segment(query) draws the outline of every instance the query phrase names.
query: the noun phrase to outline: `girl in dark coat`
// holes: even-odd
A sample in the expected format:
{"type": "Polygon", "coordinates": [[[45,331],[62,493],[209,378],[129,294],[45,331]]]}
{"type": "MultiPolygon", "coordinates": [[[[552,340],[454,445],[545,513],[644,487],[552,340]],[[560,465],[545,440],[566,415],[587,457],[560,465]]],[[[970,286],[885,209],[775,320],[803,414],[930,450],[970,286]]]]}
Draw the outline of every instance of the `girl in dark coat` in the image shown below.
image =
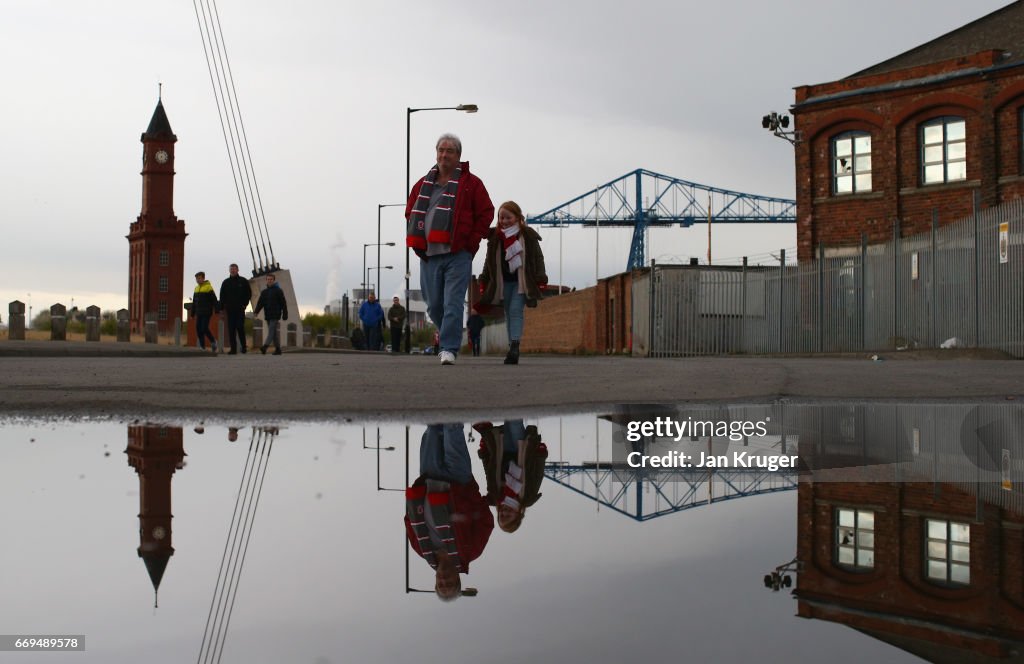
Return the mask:
{"type": "Polygon", "coordinates": [[[520,206],[513,201],[508,201],[499,206],[497,227],[491,229],[488,239],[487,252],[483,273],[480,278],[482,292],[480,303],[485,305],[502,303],[504,309],[509,340],[509,348],[504,364],[518,364],[520,343],[524,321],[524,306],[534,307],[542,296],[541,289],[548,283],[543,255],[540,246],[540,236],[535,230],[527,226],[520,206]]]}

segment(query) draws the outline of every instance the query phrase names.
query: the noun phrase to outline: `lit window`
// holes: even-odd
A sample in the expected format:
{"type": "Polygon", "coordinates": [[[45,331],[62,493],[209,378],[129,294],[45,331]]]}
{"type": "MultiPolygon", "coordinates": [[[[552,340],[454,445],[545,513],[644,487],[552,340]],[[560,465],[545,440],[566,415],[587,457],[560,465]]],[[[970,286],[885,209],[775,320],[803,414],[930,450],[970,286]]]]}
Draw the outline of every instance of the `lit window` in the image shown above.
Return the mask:
{"type": "Polygon", "coordinates": [[[958,117],[941,117],[922,125],[921,134],[923,180],[924,184],[933,184],[965,180],[967,175],[966,164],[966,128],[965,119],[958,117]]]}
{"type": "Polygon", "coordinates": [[[166,302],[160,302],[158,306],[158,320],[167,320],[168,312],[168,306],[166,302]]]}
{"type": "Polygon", "coordinates": [[[163,293],[167,293],[169,290],[169,280],[167,276],[160,276],[158,282],[158,288],[159,292],[163,293]]]}
{"type": "Polygon", "coordinates": [[[169,266],[169,259],[170,261],[169,251],[165,250],[161,250],[159,254],[159,267],[165,267],[169,266]]]}
{"type": "Polygon", "coordinates": [[[874,565],[874,512],[869,510],[860,510],[841,508],[837,510],[836,541],[836,561],[839,565],[856,569],[872,569],[874,565]]]}
{"type": "Polygon", "coordinates": [[[867,192],[872,190],[871,135],[865,132],[848,132],[832,138],[833,176],[833,193],[838,195],[867,192]]]}
{"type": "Polygon", "coordinates": [[[927,579],[945,584],[968,585],[970,581],[970,524],[927,518],[926,573],[927,579]]]}

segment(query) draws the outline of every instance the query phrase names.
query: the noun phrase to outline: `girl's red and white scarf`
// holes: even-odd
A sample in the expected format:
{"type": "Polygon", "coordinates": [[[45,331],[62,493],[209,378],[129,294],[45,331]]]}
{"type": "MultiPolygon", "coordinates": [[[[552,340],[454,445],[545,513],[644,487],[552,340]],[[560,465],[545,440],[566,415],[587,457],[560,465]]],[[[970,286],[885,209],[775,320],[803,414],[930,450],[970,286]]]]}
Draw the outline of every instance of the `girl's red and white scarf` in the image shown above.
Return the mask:
{"type": "Polygon", "coordinates": [[[518,224],[514,224],[501,230],[505,254],[505,259],[509,266],[509,272],[513,273],[522,266],[523,245],[521,239],[520,228],[518,224]]]}

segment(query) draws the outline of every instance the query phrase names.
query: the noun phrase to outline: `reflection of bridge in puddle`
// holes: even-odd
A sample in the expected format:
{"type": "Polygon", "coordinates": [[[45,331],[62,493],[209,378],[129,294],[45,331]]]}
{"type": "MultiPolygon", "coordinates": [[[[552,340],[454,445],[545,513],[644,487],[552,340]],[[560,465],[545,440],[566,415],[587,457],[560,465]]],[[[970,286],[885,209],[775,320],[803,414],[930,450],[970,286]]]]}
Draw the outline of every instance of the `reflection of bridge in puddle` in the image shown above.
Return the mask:
{"type": "Polygon", "coordinates": [[[850,468],[859,482],[948,482],[995,503],[1024,510],[1024,497],[1019,489],[1024,472],[1024,408],[1014,404],[915,404],[887,403],[828,405],[778,403],[769,405],[705,407],[629,407],[597,419],[610,424],[610,447],[601,447],[601,426],[594,427],[595,446],[589,458],[577,453],[577,460],[548,462],[544,477],[613,511],[641,521],[727,500],[795,489],[801,473],[817,481],[851,482],[850,468]],[[766,436],[720,436],[639,435],[637,423],[660,420],[678,422],[765,423],[766,436]],[[741,460],[741,464],[714,468],[668,468],[636,467],[640,455],[674,461],[685,458],[696,461],[707,458],[741,460]],[[789,469],[765,470],[750,459],[798,456],[799,472],[789,469]]]}

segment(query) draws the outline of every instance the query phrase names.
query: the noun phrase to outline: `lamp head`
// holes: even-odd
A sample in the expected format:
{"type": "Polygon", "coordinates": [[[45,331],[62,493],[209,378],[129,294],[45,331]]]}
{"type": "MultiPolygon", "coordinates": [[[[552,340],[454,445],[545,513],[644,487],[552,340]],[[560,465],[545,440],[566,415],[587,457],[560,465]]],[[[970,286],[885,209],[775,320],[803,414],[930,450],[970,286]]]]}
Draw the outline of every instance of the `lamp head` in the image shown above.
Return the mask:
{"type": "Polygon", "coordinates": [[[479,110],[477,104],[461,104],[456,107],[456,111],[463,111],[469,113],[474,113],[479,110]]]}

